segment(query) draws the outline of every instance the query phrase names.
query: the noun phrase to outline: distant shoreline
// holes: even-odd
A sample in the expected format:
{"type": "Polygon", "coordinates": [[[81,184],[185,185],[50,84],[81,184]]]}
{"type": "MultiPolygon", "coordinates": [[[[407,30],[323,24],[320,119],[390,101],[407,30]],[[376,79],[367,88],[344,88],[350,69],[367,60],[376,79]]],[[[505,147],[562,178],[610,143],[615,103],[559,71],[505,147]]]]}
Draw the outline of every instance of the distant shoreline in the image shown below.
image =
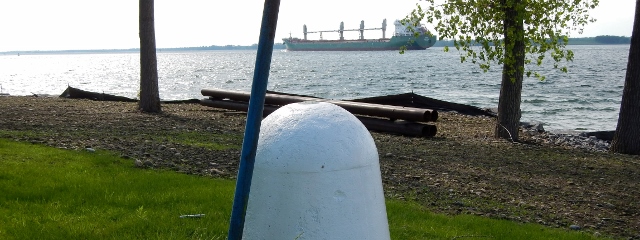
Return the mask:
{"type": "MultiPolygon", "coordinates": [[[[15,55],[58,54],[84,54],[107,53],[139,53],[139,48],[132,48],[128,49],[103,49],[81,50],[46,50],[40,51],[36,50],[26,51],[14,51],[0,52],[0,55],[15,55]]],[[[597,37],[575,38],[569,38],[568,45],[630,45],[630,37],[618,36],[595,36],[597,37]]],[[[195,51],[222,50],[257,50],[258,46],[257,44],[247,46],[235,45],[216,46],[216,45],[209,46],[191,47],[167,48],[158,48],[157,52],[195,51]]],[[[453,40],[443,40],[437,42],[433,47],[453,46],[453,40]]],[[[276,50],[286,49],[283,43],[275,43],[273,49],[276,50]]]]}

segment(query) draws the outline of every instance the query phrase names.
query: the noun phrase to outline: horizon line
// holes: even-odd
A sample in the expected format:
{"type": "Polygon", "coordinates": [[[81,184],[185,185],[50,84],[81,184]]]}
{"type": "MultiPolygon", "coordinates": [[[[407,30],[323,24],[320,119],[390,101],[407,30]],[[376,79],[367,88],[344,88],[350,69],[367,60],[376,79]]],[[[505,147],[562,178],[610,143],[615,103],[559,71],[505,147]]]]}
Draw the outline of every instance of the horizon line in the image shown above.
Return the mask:
{"type": "MultiPolygon", "coordinates": [[[[134,48],[115,48],[93,49],[77,49],[55,50],[18,50],[4,51],[0,52],[0,54],[7,55],[5,54],[36,53],[50,53],[73,52],[80,52],[103,51],[110,51],[129,52],[138,51],[140,50],[139,46],[134,48]]],[[[257,43],[249,45],[215,45],[205,46],[175,47],[171,47],[155,48],[158,50],[180,50],[210,48],[244,48],[248,50],[255,47],[257,50],[257,43]]],[[[595,38],[601,36],[614,36],[616,35],[600,35],[592,37],[571,37],[568,39],[584,39],[595,38]]],[[[440,41],[453,41],[453,39],[446,39],[444,40],[437,40],[440,41]]],[[[630,36],[617,36],[615,37],[620,37],[631,38],[630,36]]],[[[274,43],[274,45],[280,45],[284,43],[274,43]]]]}

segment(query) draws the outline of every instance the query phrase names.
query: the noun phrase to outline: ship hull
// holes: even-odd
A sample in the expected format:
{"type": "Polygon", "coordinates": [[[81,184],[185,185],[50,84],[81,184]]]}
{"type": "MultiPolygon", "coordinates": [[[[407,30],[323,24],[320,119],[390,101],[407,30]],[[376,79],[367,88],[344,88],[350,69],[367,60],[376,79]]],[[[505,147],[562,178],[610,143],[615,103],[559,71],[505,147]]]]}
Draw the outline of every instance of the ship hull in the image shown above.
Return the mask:
{"type": "Polygon", "coordinates": [[[433,46],[436,41],[436,36],[429,36],[425,34],[415,38],[411,36],[394,36],[389,39],[376,39],[354,40],[305,40],[293,38],[286,38],[282,40],[285,46],[288,51],[373,51],[394,50],[398,50],[405,45],[407,50],[423,50],[433,46]]]}

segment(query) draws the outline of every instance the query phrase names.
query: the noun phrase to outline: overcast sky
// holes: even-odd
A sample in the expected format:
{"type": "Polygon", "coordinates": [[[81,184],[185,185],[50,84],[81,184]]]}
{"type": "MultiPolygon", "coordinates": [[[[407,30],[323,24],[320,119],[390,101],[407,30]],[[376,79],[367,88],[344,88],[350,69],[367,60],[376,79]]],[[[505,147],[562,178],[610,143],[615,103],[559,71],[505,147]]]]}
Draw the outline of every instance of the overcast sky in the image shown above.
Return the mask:
{"type": "MultiPolygon", "coordinates": [[[[0,5],[0,51],[106,49],[138,48],[139,44],[138,33],[138,0],[1,0],[0,5]]],[[[230,1],[208,0],[155,0],[155,12],[156,40],[158,48],[221,45],[250,45],[258,42],[264,0],[238,0],[230,1]]],[[[361,20],[365,20],[365,27],[369,28],[380,27],[383,19],[387,18],[388,24],[387,37],[393,33],[393,21],[404,17],[415,7],[416,0],[323,0],[319,1],[299,0],[281,0],[276,39],[277,43],[290,34],[294,37],[302,37],[302,25],[306,24],[309,31],[338,29],[342,20],[346,29],[358,28],[361,20]]],[[[582,35],[575,34],[570,37],[589,37],[605,35],[630,36],[632,30],[635,0],[601,0],[600,5],[590,14],[599,20],[587,26],[582,35]]],[[[380,32],[366,31],[365,38],[381,38],[380,32]]],[[[325,33],[324,39],[334,39],[338,37],[325,33]]],[[[347,38],[357,38],[357,32],[352,32],[347,38]]]]}

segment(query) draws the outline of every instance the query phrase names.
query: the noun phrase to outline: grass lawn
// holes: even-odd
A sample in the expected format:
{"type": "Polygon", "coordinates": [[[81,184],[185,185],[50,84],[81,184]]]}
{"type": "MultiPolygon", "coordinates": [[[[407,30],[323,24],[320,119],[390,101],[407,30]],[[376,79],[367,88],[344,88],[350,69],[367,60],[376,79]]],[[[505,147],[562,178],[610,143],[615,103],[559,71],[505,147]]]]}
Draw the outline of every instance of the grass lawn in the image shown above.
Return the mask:
{"type": "MultiPolygon", "coordinates": [[[[0,139],[0,239],[225,239],[229,221],[235,181],[206,178],[162,170],[147,170],[134,168],[131,160],[122,159],[107,152],[81,152],[57,149],[43,146],[0,139]],[[205,214],[199,218],[179,217],[188,214],[205,214]]],[[[392,239],[595,239],[592,234],[548,228],[533,224],[523,224],[468,215],[449,216],[433,214],[424,210],[418,203],[387,199],[387,209],[392,239]]]]}

